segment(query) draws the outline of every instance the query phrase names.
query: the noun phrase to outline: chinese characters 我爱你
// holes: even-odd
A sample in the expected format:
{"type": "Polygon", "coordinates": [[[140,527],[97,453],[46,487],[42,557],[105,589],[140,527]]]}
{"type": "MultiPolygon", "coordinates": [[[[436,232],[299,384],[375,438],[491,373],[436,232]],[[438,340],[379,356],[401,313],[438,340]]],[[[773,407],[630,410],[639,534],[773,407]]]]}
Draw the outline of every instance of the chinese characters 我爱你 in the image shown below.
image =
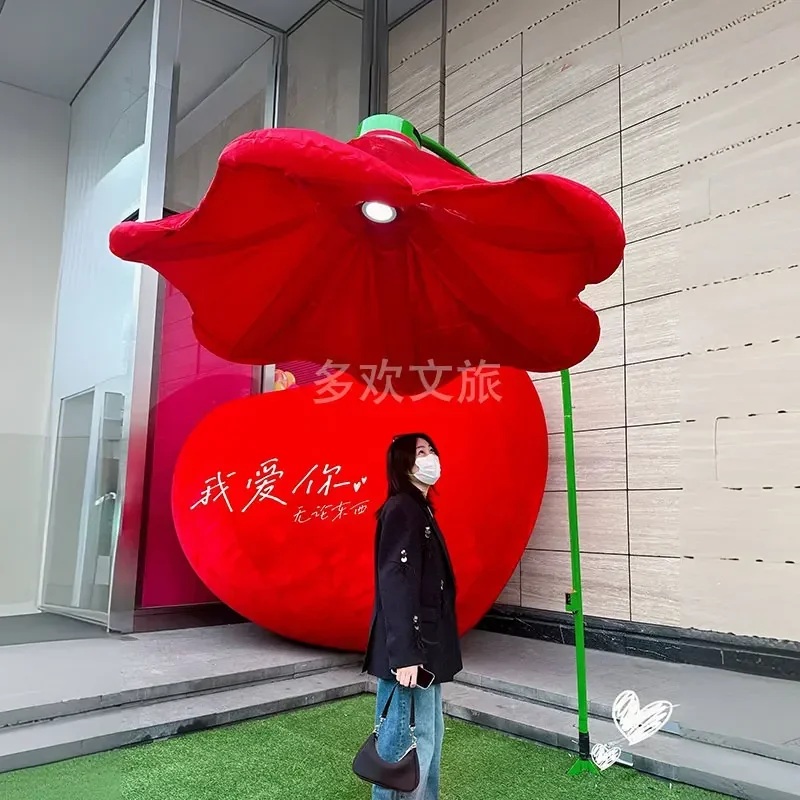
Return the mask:
{"type": "MultiPolygon", "coordinates": [[[[280,468],[278,458],[274,457],[262,462],[247,481],[234,482],[237,470],[220,471],[206,480],[197,500],[190,506],[190,510],[211,505],[221,501],[231,514],[236,510],[244,513],[256,504],[269,500],[286,507],[288,502],[282,498],[278,485],[286,472],[280,468]],[[246,497],[239,503],[235,495],[246,493],[246,497]]],[[[300,492],[308,496],[312,494],[328,498],[332,491],[341,490],[358,494],[367,482],[367,477],[360,473],[356,480],[338,480],[343,466],[325,463],[313,465],[293,487],[291,496],[300,492]]],[[[297,522],[307,522],[313,519],[326,520],[337,520],[349,514],[358,515],[364,512],[369,500],[343,500],[338,503],[327,503],[308,510],[301,504],[294,517],[297,522]]]]}
{"type": "MultiPolygon", "coordinates": [[[[324,478],[316,494],[323,494],[327,497],[331,488],[332,476],[338,476],[341,471],[341,465],[332,466],[326,463],[322,470],[322,478],[324,478]]],[[[316,464],[307,471],[305,475],[297,484],[292,491],[292,495],[296,493],[304,483],[306,487],[305,494],[310,494],[314,484],[314,479],[310,477],[318,470],[320,464],[316,464]]],[[[363,476],[357,481],[341,481],[334,484],[332,488],[336,489],[342,487],[352,485],[354,492],[357,493],[366,482],[367,478],[363,476]]]]}

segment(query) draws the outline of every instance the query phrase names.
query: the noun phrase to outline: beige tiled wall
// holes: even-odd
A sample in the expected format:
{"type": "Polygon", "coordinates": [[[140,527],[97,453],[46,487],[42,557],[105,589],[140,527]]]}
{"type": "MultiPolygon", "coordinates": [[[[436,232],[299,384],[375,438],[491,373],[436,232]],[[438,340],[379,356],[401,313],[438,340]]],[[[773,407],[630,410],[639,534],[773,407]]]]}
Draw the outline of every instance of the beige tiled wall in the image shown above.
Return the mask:
{"type": "Polygon", "coordinates": [[[362,29],[360,21],[351,14],[329,2],[322,6],[302,25],[288,37],[287,50],[286,124],[290,127],[309,128],[345,141],[353,137],[359,121],[359,101],[362,29]]]}
{"type": "Polygon", "coordinates": [[[443,100],[444,94],[442,63],[443,52],[442,43],[444,0],[431,0],[418,11],[391,29],[389,39],[388,111],[411,121],[421,132],[441,142],[442,139],[443,100]]]}
{"type": "MultiPolygon", "coordinates": [[[[800,617],[780,611],[800,604],[800,251],[800,125],[792,98],[800,96],[800,16],[796,0],[434,0],[392,32],[391,109],[413,110],[414,121],[443,131],[444,142],[490,180],[534,171],[554,172],[591,185],[621,213],[629,240],[624,267],[606,284],[586,290],[584,300],[598,310],[603,332],[597,351],[573,370],[578,476],[587,612],[608,617],[800,640],[800,617]]],[[[557,376],[534,376],[549,422],[552,462],[544,504],[526,554],[500,601],[559,611],[570,585],[560,386],[557,376]]]]}

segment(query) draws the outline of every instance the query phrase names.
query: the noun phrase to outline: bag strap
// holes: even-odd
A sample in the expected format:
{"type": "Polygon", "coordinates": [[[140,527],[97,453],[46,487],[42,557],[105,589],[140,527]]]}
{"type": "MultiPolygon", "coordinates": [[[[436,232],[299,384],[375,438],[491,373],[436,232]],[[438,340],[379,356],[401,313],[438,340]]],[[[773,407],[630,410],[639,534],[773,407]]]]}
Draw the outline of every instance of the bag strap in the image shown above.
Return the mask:
{"type": "MultiPolygon", "coordinates": [[[[399,684],[395,684],[384,707],[383,711],[380,717],[379,728],[385,722],[388,716],[392,701],[399,684]]],[[[410,718],[410,727],[412,734],[415,729],[415,696],[412,690],[411,695],[410,718]]]]}

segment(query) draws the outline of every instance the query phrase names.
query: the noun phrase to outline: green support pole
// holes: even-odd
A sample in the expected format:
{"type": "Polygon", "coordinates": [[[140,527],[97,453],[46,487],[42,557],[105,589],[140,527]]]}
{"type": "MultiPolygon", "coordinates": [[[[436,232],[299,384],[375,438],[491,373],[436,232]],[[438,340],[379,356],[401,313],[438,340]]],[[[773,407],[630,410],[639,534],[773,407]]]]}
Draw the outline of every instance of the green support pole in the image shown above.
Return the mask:
{"type": "Polygon", "coordinates": [[[470,174],[475,175],[474,171],[461,159],[435,140],[421,133],[420,138],[422,146],[452,164],[459,167],[470,174]]]}
{"type": "Polygon", "coordinates": [[[578,775],[584,773],[599,774],[599,770],[591,759],[591,749],[588,725],[588,701],[581,571],[574,440],[574,432],[571,390],[571,380],[569,370],[563,370],[561,374],[564,426],[571,562],[572,590],[566,597],[566,608],[574,616],[578,707],[579,758],[569,770],[569,775],[578,775]]]}
{"type": "MultiPolygon", "coordinates": [[[[579,757],[569,771],[570,776],[585,773],[599,775],[600,771],[591,759],[591,749],[588,725],[588,700],[580,553],[573,423],[570,372],[565,370],[561,372],[564,423],[572,582],[572,591],[567,594],[566,607],[574,616],[577,678],[578,709],[579,757]]],[[[429,137],[420,134],[410,122],[399,117],[386,114],[366,118],[359,127],[358,135],[380,130],[401,134],[469,173],[474,174],[468,165],[445,147],[429,137]]]]}

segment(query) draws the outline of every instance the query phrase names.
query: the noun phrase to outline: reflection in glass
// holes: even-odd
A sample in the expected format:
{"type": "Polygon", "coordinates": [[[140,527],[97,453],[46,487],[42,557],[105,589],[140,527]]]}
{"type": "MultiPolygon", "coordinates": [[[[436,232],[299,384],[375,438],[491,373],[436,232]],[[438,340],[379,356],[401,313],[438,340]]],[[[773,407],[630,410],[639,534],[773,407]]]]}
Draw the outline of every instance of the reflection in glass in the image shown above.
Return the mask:
{"type": "Polygon", "coordinates": [[[266,127],[273,113],[267,102],[273,95],[274,63],[274,39],[262,30],[207,6],[188,0],[183,6],[179,52],[180,74],[177,103],[177,121],[174,164],[169,176],[166,205],[174,211],[183,211],[196,206],[204,195],[215,173],[219,156],[227,144],[244,133],[266,127]]]}
{"type": "MultiPolygon", "coordinates": [[[[266,31],[192,0],[183,1],[178,59],[180,79],[178,88],[174,156],[168,172],[166,204],[171,211],[182,212],[198,205],[213,178],[221,152],[236,137],[271,124],[275,74],[274,41],[266,31]]],[[[172,521],[170,479],[181,448],[190,431],[215,405],[251,394],[257,384],[252,366],[228,363],[202,348],[194,335],[187,301],[173,286],[165,286],[161,311],[160,356],[157,368],[156,405],[151,415],[151,483],[148,497],[141,568],[140,603],[143,608],[215,601],[183,556],[172,521]]]]}

